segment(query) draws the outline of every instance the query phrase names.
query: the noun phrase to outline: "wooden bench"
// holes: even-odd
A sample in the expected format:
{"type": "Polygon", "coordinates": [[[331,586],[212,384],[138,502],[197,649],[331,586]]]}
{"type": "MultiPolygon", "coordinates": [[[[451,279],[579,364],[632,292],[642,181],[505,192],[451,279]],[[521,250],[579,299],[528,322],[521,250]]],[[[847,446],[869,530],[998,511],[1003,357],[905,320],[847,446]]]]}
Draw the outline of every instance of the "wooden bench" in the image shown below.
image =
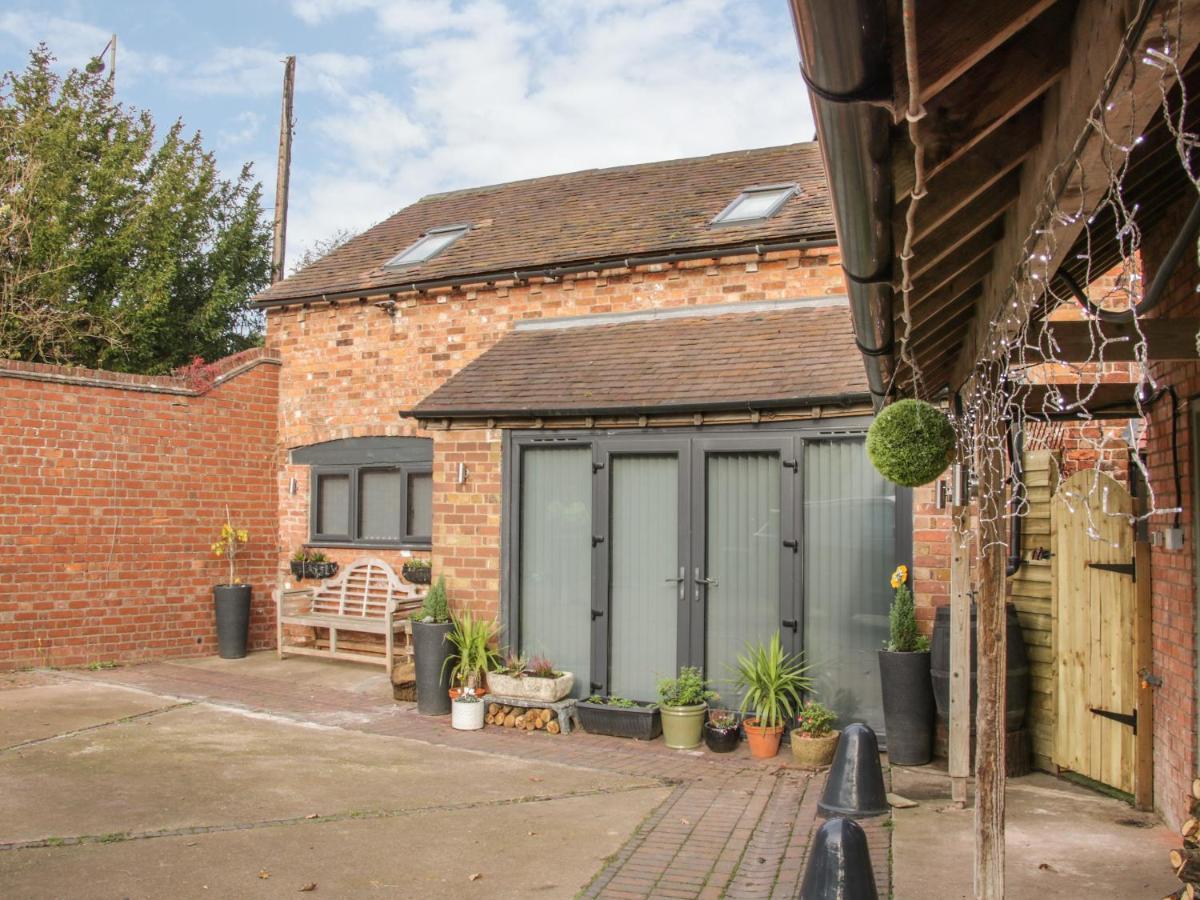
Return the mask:
{"type": "Polygon", "coordinates": [[[384,665],[390,674],[394,668],[397,634],[404,633],[407,638],[401,652],[411,660],[411,617],[422,605],[425,591],[403,582],[386,562],[377,558],[363,557],[346,566],[339,574],[313,588],[277,591],[277,652],[280,659],[287,655],[307,655],[384,665]],[[339,648],[338,641],[340,632],[375,634],[384,636],[384,655],[339,648]],[[328,646],[285,644],[285,629],[287,625],[329,630],[328,646]]]}

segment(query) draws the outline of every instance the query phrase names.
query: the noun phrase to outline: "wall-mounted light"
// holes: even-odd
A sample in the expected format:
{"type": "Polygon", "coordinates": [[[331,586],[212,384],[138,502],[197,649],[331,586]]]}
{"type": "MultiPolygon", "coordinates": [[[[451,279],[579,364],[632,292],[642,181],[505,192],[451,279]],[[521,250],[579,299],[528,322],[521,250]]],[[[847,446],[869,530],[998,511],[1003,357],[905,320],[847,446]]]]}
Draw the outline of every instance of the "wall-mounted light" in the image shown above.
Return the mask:
{"type": "Polygon", "coordinates": [[[469,475],[469,471],[465,463],[460,462],[458,465],[457,474],[457,484],[461,485],[467,482],[469,475]]]}
{"type": "Polygon", "coordinates": [[[289,491],[290,495],[296,495],[298,491],[298,482],[296,478],[292,477],[289,483],[289,491]]]}

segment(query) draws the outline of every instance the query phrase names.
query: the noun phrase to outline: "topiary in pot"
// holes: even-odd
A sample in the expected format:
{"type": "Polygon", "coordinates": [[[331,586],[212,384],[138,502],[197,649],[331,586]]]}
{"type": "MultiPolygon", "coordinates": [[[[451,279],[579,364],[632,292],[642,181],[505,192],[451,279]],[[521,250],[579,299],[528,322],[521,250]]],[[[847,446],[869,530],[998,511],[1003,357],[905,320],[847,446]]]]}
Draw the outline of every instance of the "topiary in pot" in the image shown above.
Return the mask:
{"type": "Polygon", "coordinates": [[[953,426],[947,416],[935,406],[920,400],[904,399],[890,405],[881,410],[870,427],[866,442],[867,454],[880,474],[895,484],[907,487],[916,487],[932,482],[945,470],[951,460],[955,445],[955,435],[953,426]]]}
{"type": "Polygon", "coordinates": [[[923,765],[931,759],[934,703],[930,669],[929,641],[918,629],[913,595],[908,585],[908,568],[902,565],[893,572],[890,580],[894,596],[889,618],[891,638],[884,650],[879,651],[882,697],[889,762],[898,765],[923,765]]]}

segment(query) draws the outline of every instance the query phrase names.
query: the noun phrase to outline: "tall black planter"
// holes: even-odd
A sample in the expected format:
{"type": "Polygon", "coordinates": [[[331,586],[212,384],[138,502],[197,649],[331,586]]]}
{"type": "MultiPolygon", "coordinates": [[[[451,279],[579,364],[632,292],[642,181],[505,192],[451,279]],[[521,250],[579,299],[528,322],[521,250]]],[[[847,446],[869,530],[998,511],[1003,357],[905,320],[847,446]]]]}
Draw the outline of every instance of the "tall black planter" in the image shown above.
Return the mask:
{"type": "Polygon", "coordinates": [[[246,656],[251,602],[251,586],[243,583],[233,585],[218,585],[213,588],[216,617],[219,657],[226,659],[239,659],[246,656]]]}
{"type": "Polygon", "coordinates": [[[888,759],[893,764],[910,766],[923,765],[931,761],[934,711],[934,700],[931,681],[929,652],[895,652],[880,650],[879,657],[888,759]]]}
{"type": "Polygon", "coordinates": [[[418,713],[432,717],[451,713],[451,702],[449,697],[450,677],[449,667],[445,663],[453,647],[447,637],[453,627],[452,623],[431,623],[413,622],[413,642],[418,713]]]}

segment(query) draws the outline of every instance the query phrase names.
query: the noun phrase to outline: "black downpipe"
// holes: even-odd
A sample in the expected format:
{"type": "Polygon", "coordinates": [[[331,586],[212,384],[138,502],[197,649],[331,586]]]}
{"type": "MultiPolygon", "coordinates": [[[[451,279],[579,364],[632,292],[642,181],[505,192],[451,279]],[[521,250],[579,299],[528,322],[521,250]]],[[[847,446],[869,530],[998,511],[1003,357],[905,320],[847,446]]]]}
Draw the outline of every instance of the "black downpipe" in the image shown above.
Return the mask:
{"type": "Polygon", "coordinates": [[[882,0],[791,0],[791,8],[829,185],[857,345],[864,358],[869,388],[877,408],[885,401],[895,369],[893,323],[890,138],[892,93],[886,8],[882,0]]]}
{"type": "Polygon", "coordinates": [[[1011,479],[1009,508],[1010,520],[1009,554],[1006,565],[1006,577],[1013,577],[1023,564],[1021,548],[1022,528],[1022,517],[1019,513],[1019,498],[1023,488],[1023,431],[1019,428],[1009,427],[1007,444],[1012,474],[1011,479]]]}

